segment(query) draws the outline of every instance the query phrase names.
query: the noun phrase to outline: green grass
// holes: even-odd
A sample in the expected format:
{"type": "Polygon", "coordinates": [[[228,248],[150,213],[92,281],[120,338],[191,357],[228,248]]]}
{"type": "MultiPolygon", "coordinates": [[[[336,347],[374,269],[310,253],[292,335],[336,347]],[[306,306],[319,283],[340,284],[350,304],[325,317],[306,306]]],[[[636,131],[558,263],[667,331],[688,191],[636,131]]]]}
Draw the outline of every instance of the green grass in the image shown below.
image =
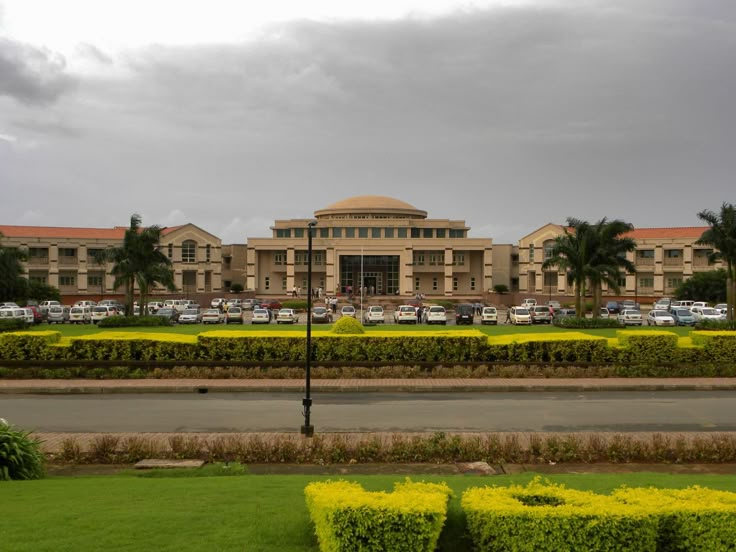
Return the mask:
{"type": "MultiPolygon", "coordinates": [[[[0,549],[14,552],[123,550],[138,551],[273,551],[290,552],[317,551],[317,546],[304,501],[303,489],[309,482],[329,478],[303,475],[261,476],[248,475],[237,477],[145,478],[130,476],[112,476],[52,478],[38,481],[8,482],[0,484],[0,549]]],[[[607,493],[622,485],[679,488],[696,485],[736,492],[736,479],[732,476],[628,473],[624,474],[553,475],[547,479],[575,488],[607,493]]],[[[440,550],[464,551],[470,549],[464,538],[464,521],[459,505],[460,494],[470,486],[524,484],[533,479],[533,473],[514,476],[416,476],[413,480],[446,481],[456,494],[450,504],[447,523],[440,543],[440,550]]],[[[394,482],[404,476],[349,476],[344,478],[360,482],[367,490],[390,490],[394,482]]]]}
{"type": "MultiPolygon", "coordinates": [[[[196,335],[203,332],[215,330],[220,331],[279,331],[290,330],[306,332],[306,325],[300,325],[292,326],[272,324],[265,325],[240,324],[222,325],[179,325],[168,327],[136,328],[99,328],[93,325],[53,325],[41,324],[33,327],[30,331],[58,331],[65,337],[89,335],[105,331],[124,332],[132,332],[147,331],[158,333],[170,333],[188,335],[196,335]]],[[[366,332],[379,331],[414,331],[431,332],[476,329],[488,335],[507,335],[511,334],[568,332],[573,331],[604,337],[616,337],[616,328],[598,329],[570,329],[544,325],[530,326],[518,326],[503,324],[492,326],[475,325],[471,326],[409,325],[382,324],[366,327],[366,332]]],[[[682,338],[688,336],[692,329],[688,327],[666,328],[682,338]]],[[[312,326],[314,332],[328,331],[332,328],[331,324],[320,324],[312,326]]],[[[644,332],[663,329],[644,326],[636,329],[644,332]]],[[[635,328],[626,328],[630,330],[635,328]]]]}

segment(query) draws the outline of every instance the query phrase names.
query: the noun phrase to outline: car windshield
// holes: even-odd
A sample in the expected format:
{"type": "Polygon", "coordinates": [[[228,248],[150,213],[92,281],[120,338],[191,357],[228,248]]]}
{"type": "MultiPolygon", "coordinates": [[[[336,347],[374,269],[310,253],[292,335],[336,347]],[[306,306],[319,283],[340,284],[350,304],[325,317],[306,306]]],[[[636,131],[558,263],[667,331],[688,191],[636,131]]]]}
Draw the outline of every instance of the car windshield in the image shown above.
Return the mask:
{"type": "Polygon", "coordinates": [[[429,311],[431,312],[438,313],[444,313],[445,311],[444,307],[438,306],[432,306],[434,307],[430,307],[429,311]]]}
{"type": "Polygon", "coordinates": [[[373,306],[375,307],[370,307],[369,311],[370,310],[372,312],[382,312],[383,310],[383,308],[379,306],[373,306]]]}
{"type": "Polygon", "coordinates": [[[345,306],[347,307],[343,307],[342,311],[345,312],[353,312],[355,311],[354,307],[353,307],[345,306]]]}
{"type": "Polygon", "coordinates": [[[714,309],[712,308],[703,308],[701,312],[705,315],[719,315],[720,313],[714,309]]]}
{"type": "Polygon", "coordinates": [[[674,312],[679,316],[691,316],[691,312],[689,310],[685,309],[678,309],[674,312]]]}
{"type": "Polygon", "coordinates": [[[488,314],[492,314],[496,313],[496,309],[493,307],[487,307],[483,309],[483,313],[488,314]]]}
{"type": "Polygon", "coordinates": [[[163,315],[171,314],[173,310],[174,309],[166,308],[161,308],[163,309],[159,309],[158,314],[163,315]]]}
{"type": "Polygon", "coordinates": [[[314,314],[323,314],[326,312],[326,308],[322,307],[317,307],[313,309],[314,314]]]}
{"type": "Polygon", "coordinates": [[[186,309],[183,314],[188,315],[194,315],[198,314],[198,310],[196,309],[186,309]]]}
{"type": "Polygon", "coordinates": [[[517,315],[528,315],[529,313],[529,311],[525,308],[517,308],[515,312],[516,312],[517,315]]]}
{"type": "Polygon", "coordinates": [[[101,307],[95,307],[93,308],[93,312],[107,312],[107,307],[103,306],[101,307]]]}
{"type": "Polygon", "coordinates": [[[255,309],[254,311],[254,315],[267,315],[268,313],[269,312],[265,309],[255,309]]]}
{"type": "Polygon", "coordinates": [[[241,313],[241,308],[239,307],[230,307],[228,310],[228,314],[237,314],[241,313]]]}

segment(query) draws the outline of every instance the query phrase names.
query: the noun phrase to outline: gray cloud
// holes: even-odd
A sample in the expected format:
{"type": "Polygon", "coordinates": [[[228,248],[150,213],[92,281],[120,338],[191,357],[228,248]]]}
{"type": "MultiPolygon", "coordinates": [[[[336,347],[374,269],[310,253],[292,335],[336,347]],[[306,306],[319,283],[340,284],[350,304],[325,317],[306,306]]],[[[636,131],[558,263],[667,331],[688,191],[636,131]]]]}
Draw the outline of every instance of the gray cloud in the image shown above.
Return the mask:
{"type": "Polygon", "coordinates": [[[66,73],[66,64],[64,58],[47,50],[0,37],[0,96],[5,95],[23,103],[32,104],[47,104],[53,102],[74,83],[74,79],[66,73]]]}
{"type": "MultiPolygon", "coordinates": [[[[430,217],[466,219],[476,236],[490,234],[498,242],[513,242],[545,222],[563,222],[568,215],[595,220],[604,216],[625,218],[638,226],[672,226],[698,224],[695,212],[735,200],[729,184],[736,169],[732,148],[736,137],[736,72],[736,2],[634,0],[464,12],[422,21],[320,23],[303,21],[284,24],[254,43],[181,47],[147,47],[116,56],[113,65],[127,72],[113,78],[104,73],[83,78],[75,94],[56,107],[55,118],[41,118],[32,106],[13,118],[19,128],[44,135],[46,141],[29,159],[0,144],[0,158],[10,182],[38,197],[52,197],[67,208],[45,213],[51,223],[64,224],[75,203],[55,189],[74,191],[71,197],[90,197],[99,209],[86,213],[90,224],[108,224],[112,212],[123,225],[132,212],[145,212],[149,222],[168,221],[173,212],[185,213],[193,222],[231,242],[266,235],[273,219],[307,217],[323,206],[351,195],[376,194],[395,196],[428,211],[430,217]],[[74,139],[34,123],[18,124],[19,120],[63,122],[76,128],[74,139]]],[[[20,197],[0,208],[5,221],[28,209],[20,197]]]]}

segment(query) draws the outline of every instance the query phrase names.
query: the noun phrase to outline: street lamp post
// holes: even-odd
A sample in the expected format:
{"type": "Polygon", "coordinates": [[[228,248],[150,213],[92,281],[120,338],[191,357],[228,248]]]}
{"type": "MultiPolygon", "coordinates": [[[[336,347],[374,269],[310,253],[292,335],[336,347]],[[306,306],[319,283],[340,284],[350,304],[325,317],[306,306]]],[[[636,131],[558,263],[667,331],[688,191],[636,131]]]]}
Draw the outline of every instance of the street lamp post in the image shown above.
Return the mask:
{"type": "Polygon", "coordinates": [[[311,341],[311,322],[312,300],[312,246],[313,230],[318,221],[310,221],[307,226],[308,233],[307,264],[307,311],[306,334],[306,351],[305,372],[306,376],[305,389],[305,396],[302,402],[303,406],[303,411],[304,423],[301,427],[301,434],[307,437],[312,437],[314,433],[314,428],[310,421],[312,400],[310,395],[311,391],[311,358],[312,354],[311,341]]]}

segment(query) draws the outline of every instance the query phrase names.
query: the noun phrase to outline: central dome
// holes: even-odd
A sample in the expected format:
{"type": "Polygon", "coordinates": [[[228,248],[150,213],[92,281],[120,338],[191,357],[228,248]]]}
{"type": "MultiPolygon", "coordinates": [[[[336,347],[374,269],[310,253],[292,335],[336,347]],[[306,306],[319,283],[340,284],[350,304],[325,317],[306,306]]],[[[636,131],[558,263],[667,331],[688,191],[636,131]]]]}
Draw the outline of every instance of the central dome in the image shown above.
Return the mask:
{"type": "Polygon", "coordinates": [[[386,218],[426,218],[427,212],[420,210],[408,203],[391,197],[375,195],[367,195],[348,198],[334,203],[323,209],[315,211],[315,218],[350,218],[352,214],[359,218],[371,218],[375,217],[386,218]]]}

